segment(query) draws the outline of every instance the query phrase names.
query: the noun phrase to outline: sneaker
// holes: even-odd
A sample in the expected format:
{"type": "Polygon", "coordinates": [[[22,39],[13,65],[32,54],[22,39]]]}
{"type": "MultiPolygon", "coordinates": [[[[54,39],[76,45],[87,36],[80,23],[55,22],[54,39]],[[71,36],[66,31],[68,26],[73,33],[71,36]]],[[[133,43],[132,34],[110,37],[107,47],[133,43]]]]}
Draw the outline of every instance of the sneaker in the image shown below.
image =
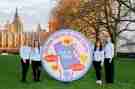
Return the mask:
{"type": "Polygon", "coordinates": [[[97,84],[102,85],[102,81],[101,80],[97,80],[96,82],[97,84]]]}

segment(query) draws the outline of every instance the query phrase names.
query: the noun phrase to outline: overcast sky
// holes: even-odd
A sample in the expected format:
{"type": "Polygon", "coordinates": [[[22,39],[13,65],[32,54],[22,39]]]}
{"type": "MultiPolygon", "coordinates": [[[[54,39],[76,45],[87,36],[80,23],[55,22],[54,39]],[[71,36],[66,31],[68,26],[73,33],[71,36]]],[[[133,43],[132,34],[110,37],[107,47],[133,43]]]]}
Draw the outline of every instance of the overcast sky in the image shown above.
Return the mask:
{"type": "Polygon", "coordinates": [[[45,25],[48,23],[49,15],[50,17],[50,12],[52,9],[56,4],[55,0],[0,0],[0,24],[6,23],[9,19],[11,23],[11,20],[12,22],[14,15],[16,7],[17,9],[18,7],[20,17],[21,17],[23,24],[24,22],[25,30],[27,29],[30,30],[33,28],[35,28],[38,23],[45,25]]]}

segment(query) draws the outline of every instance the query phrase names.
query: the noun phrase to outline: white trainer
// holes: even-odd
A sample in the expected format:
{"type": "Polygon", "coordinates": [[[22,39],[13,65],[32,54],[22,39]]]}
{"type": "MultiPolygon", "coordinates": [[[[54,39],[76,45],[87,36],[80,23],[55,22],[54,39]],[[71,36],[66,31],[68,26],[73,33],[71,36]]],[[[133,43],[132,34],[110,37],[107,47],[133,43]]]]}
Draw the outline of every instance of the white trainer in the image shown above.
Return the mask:
{"type": "Polygon", "coordinates": [[[97,80],[96,82],[97,84],[102,85],[102,81],[101,80],[97,80]]]}

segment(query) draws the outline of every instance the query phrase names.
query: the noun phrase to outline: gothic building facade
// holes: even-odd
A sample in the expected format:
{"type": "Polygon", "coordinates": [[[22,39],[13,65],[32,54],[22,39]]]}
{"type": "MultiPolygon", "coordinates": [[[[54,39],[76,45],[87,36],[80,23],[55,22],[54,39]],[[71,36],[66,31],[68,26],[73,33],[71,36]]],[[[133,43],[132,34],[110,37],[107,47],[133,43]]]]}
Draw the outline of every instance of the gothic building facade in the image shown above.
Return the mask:
{"type": "Polygon", "coordinates": [[[50,31],[46,31],[42,28],[40,24],[37,25],[37,31],[35,32],[28,32],[24,31],[23,24],[20,17],[18,13],[18,12],[17,8],[16,10],[13,21],[10,23],[11,22],[7,22],[4,26],[0,26],[0,53],[5,52],[14,53],[18,53],[19,51],[19,49],[20,47],[23,42],[28,42],[31,46],[34,40],[39,40],[40,44],[43,45],[46,39],[49,35],[49,34],[53,32],[52,30],[50,31]]]}

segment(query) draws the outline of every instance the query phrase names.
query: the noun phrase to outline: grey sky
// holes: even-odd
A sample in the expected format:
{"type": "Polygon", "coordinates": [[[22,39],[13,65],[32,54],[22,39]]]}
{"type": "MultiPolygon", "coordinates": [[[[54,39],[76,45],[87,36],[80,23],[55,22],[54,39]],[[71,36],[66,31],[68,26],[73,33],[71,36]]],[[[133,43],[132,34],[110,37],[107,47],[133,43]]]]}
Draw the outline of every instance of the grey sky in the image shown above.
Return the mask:
{"type": "Polygon", "coordinates": [[[10,23],[13,19],[14,13],[15,13],[15,9],[18,8],[20,17],[21,17],[22,21],[24,23],[24,27],[26,31],[27,30],[35,29],[36,25],[40,23],[41,24],[44,26],[45,25],[48,23],[49,15],[50,17],[50,12],[52,9],[56,4],[55,0],[0,0],[0,24],[2,24],[6,23],[9,19],[10,23]]]}

